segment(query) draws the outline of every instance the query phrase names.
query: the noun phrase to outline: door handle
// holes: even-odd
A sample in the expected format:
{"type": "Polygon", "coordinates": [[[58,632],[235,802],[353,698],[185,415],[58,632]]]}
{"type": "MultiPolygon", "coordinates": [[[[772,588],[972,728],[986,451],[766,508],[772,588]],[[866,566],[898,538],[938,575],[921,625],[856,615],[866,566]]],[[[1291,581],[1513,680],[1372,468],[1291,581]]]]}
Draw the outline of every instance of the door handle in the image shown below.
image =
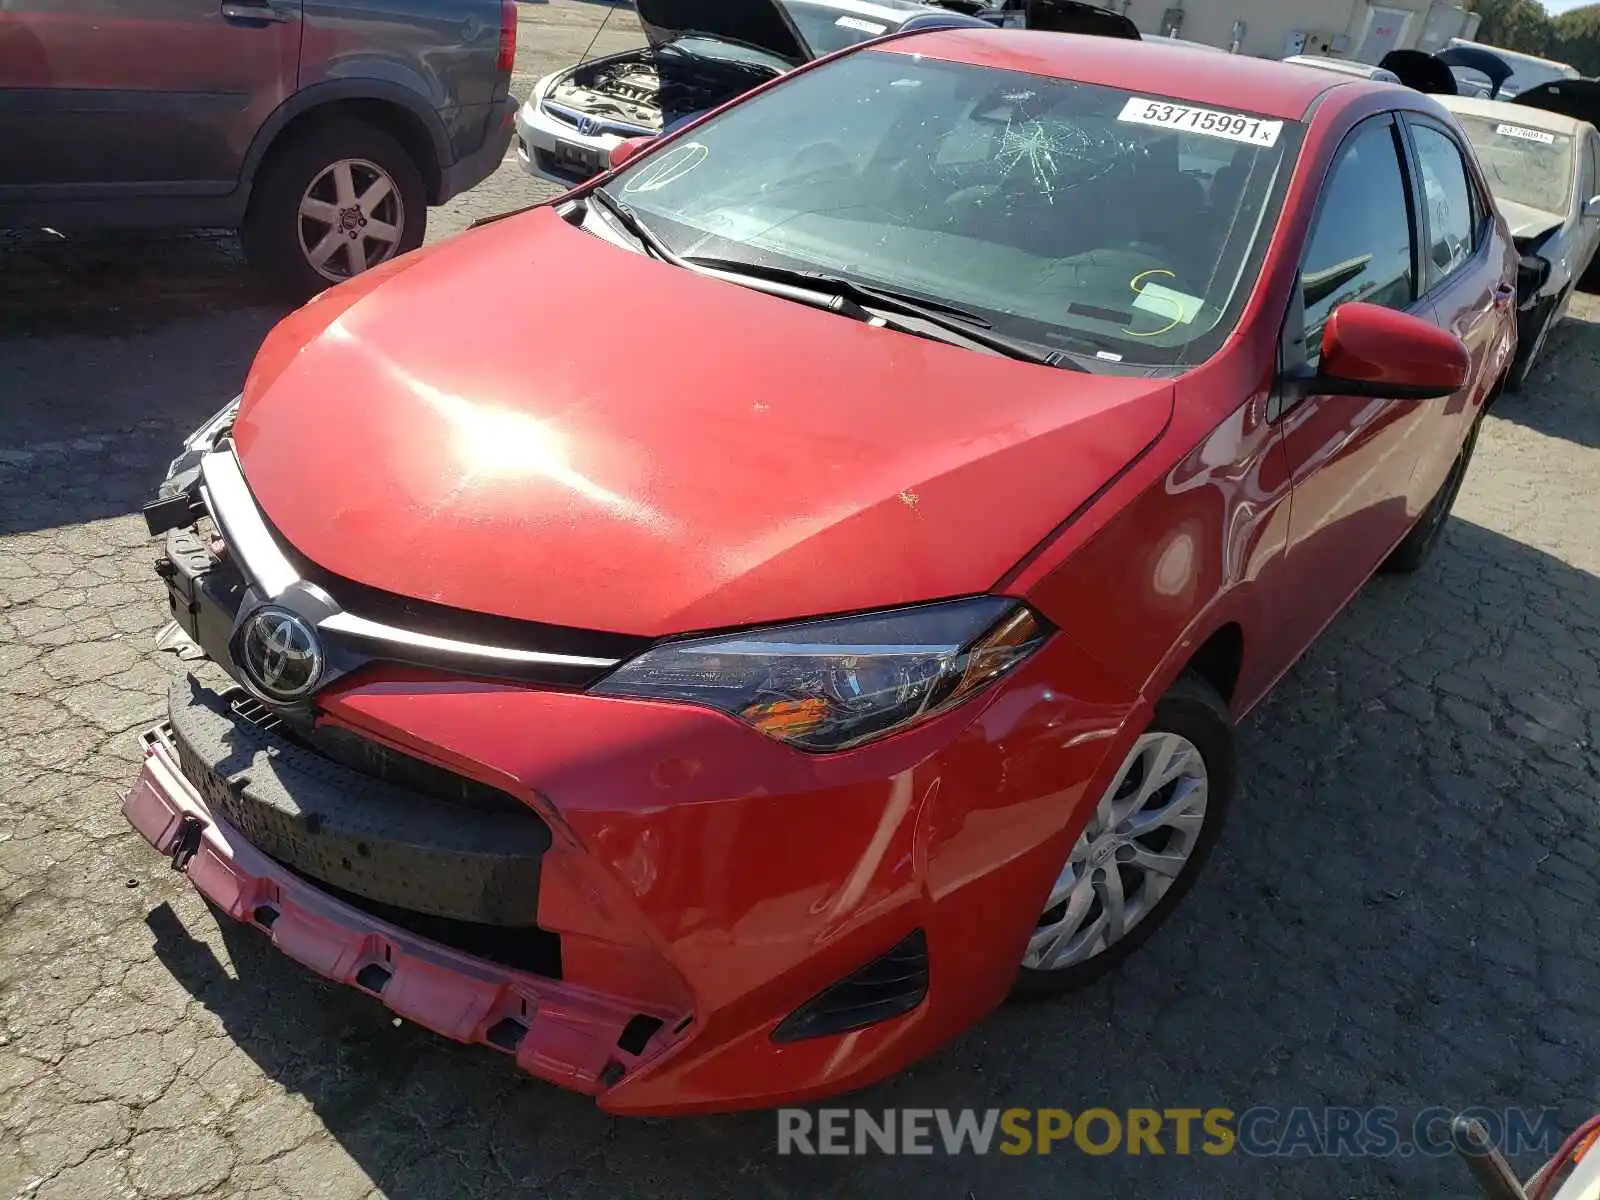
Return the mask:
{"type": "Polygon", "coordinates": [[[221,14],[226,21],[257,25],[268,23],[280,23],[290,20],[289,14],[264,0],[223,0],[220,6],[221,14]]]}
{"type": "Polygon", "coordinates": [[[1503,309],[1511,305],[1516,296],[1516,288],[1503,283],[1496,286],[1493,293],[1493,304],[1496,309],[1503,309]]]}

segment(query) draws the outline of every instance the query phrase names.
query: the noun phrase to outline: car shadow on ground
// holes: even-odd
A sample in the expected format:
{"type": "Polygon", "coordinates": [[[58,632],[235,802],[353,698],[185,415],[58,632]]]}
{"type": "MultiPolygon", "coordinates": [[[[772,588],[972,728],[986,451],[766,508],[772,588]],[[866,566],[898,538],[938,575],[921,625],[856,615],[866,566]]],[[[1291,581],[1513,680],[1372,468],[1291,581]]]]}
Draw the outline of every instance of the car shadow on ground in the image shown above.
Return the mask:
{"type": "MultiPolygon", "coordinates": [[[[1600,686],[1600,579],[1531,547],[1457,519],[1434,561],[1414,578],[1374,581],[1242,729],[1243,791],[1216,857],[1175,921],[1111,978],[1060,1002],[1007,1007],[929,1061],[846,1102],[872,1108],[1208,1108],[1383,1106],[1399,1110],[1399,1129],[1427,1106],[1558,1107],[1562,1132],[1588,1113],[1600,1064],[1600,787],[1600,686]]],[[[1177,1155],[1169,1137],[1165,1156],[1091,1156],[1067,1145],[1049,1157],[779,1158],[773,1114],[649,1121],[607,1119],[587,1100],[520,1076],[505,1058],[393,1024],[379,1002],[313,978],[276,953],[260,933],[221,919],[220,942],[205,915],[188,927],[165,905],[148,917],[158,957],[270,1077],[307,1100],[333,1138],[389,1197],[537,1196],[553,1185],[593,1196],[881,1196],[895,1191],[983,1200],[996,1195],[1474,1195],[1459,1162],[1423,1154],[1337,1158],[1177,1155]]],[[[1516,1161],[1525,1177],[1543,1158],[1526,1153],[1516,1161]]]]}
{"type": "Polygon", "coordinates": [[[237,393],[263,337],[288,310],[263,293],[244,267],[235,240],[225,235],[89,235],[68,240],[42,232],[0,231],[0,495],[0,536],[45,530],[137,512],[159,483],[161,466],[173,456],[181,438],[237,393]]]}
{"type": "Polygon", "coordinates": [[[1600,400],[1587,385],[1594,371],[1600,367],[1600,297],[1580,297],[1566,319],[1551,333],[1541,359],[1522,393],[1503,395],[1494,408],[1495,415],[1547,435],[1591,448],[1600,448],[1600,400]]]}
{"type": "Polygon", "coordinates": [[[115,335],[169,322],[244,308],[273,305],[275,300],[246,268],[237,236],[225,231],[187,231],[163,232],[120,231],[59,233],[48,230],[0,230],[0,340],[47,334],[90,332],[115,335]]]}

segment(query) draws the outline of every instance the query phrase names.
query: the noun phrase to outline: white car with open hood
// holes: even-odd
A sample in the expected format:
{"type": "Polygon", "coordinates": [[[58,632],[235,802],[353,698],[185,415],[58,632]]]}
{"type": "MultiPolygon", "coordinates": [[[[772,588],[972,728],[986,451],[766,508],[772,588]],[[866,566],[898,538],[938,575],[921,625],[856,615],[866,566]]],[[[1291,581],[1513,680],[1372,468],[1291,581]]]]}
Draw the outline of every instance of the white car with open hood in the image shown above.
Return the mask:
{"type": "Polygon", "coordinates": [[[999,22],[912,0],[637,0],[636,9],[649,45],[639,49],[589,60],[542,78],[517,114],[518,157],[529,173],[567,187],[581,182],[605,170],[611,150],[623,140],[660,135],[805,62],[869,39],[918,28],[964,26],[991,28],[999,22]]]}
{"type": "MultiPolygon", "coordinates": [[[[1600,101],[1600,86],[1590,81],[1564,81],[1531,89],[1510,102],[1444,95],[1434,97],[1451,110],[1474,148],[1498,207],[1506,219],[1523,260],[1518,282],[1519,351],[1508,385],[1515,391],[1526,381],[1551,331],[1564,314],[1572,294],[1590,271],[1600,244],[1600,132],[1579,114],[1589,111],[1585,98],[1600,101]]],[[[1599,102],[1593,104],[1596,117],[1600,118],[1599,102]]]]}

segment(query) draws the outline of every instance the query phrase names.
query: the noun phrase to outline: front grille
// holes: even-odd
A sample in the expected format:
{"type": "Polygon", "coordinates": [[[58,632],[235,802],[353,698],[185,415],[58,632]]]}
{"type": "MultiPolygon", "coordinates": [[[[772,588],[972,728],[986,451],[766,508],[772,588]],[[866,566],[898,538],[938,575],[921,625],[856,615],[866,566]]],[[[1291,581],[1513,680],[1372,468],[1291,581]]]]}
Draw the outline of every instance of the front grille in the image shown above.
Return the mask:
{"type": "MultiPolygon", "coordinates": [[[[579,629],[456,608],[372,587],[327,570],[296,551],[249,496],[235,460],[228,451],[227,468],[218,468],[220,478],[237,479],[229,513],[217,516],[220,526],[249,534],[239,545],[230,540],[228,550],[262,598],[293,607],[310,605],[323,629],[335,675],[347,674],[372,661],[387,661],[473,676],[524,681],[548,687],[581,690],[593,685],[618,663],[646,649],[651,639],[624,634],[579,629]],[[294,598],[308,589],[325,594],[319,598],[294,598]]],[[[222,641],[195,638],[220,663],[227,663],[222,641]]],[[[182,564],[176,558],[165,571],[172,591],[182,564]]],[[[173,599],[188,606],[193,598],[185,591],[173,599]]],[[[182,622],[193,637],[192,620],[182,622]]]]}
{"type": "Polygon", "coordinates": [[[774,1041],[789,1042],[848,1032],[870,1026],[911,1011],[925,999],[929,984],[929,965],[925,933],[918,929],[888,952],[817,995],[783,1021],[772,1034],[774,1041]]]}
{"type": "MultiPolygon", "coordinates": [[[[328,571],[290,549],[288,554],[303,578],[326,592],[344,611],[375,622],[436,637],[508,649],[584,658],[626,660],[647,648],[651,640],[639,636],[571,628],[455,608],[375,588],[328,571]]],[[[565,668],[553,673],[553,681],[582,687],[598,680],[608,669],[592,667],[584,678],[574,678],[574,668],[565,668]]]]}
{"type": "Polygon", "coordinates": [[[560,161],[550,152],[537,148],[533,151],[539,170],[575,185],[584,183],[594,176],[586,175],[569,164],[560,161]]]}
{"type": "Polygon", "coordinates": [[[548,103],[544,105],[543,111],[557,121],[570,127],[576,128],[581,118],[579,114],[565,108],[548,103]]]}

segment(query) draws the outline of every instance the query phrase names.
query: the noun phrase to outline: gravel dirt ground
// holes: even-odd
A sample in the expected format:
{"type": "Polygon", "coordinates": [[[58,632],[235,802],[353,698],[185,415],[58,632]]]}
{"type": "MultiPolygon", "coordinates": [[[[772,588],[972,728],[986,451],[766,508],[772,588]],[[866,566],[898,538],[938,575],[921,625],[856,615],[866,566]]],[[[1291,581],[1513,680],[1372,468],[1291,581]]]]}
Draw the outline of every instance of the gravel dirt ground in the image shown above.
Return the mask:
{"type": "MultiPolygon", "coordinates": [[[[1466,1175],[1453,1160],[1194,1157],[778,1158],[772,1115],[676,1121],[612,1121],[583,1099],[516,1075],[504,1059],[392,1023],[376,1001],[324,984],[275,953],[256,931],[224,925],[125,825],[117,809],[177,662],[152,648],[163,605],[138,512],[180,437],[237,390],[261,336],[282,313],[254,291],[229,236],[61,238],[9,233],[0,249],[0,1197],[71,1198],[778,1197],[1221,1196],[1388,1197],[1466,1195],[1466,1175]]],[[[1121,974],[1061,1003],[1007,1008],[936,1057],[857,1101],[882,1107],[1163,1107],[1516,1105],[1558,1107],[1564,1129],[1600,1104],[1600,400],[1600,303],[1582,299],[1529,389],[1488,419],[1465,491],[1436,561],[1410,581],[1375,580],[1242,730],[1245,787],[1221,848],[1185,909],[1121,974]]],[[[609,6],[560,0],[523,7],[519,87],[581,53],[609,6]]],[[[489,182],[435,215],[432,237],[547,194],[509,163],[489,182]]],[[[616,11],[602,48],[638,41],[630,12],[616,11]]],[[[528,279],[529,319],[561,302],[528,279]]]]}

